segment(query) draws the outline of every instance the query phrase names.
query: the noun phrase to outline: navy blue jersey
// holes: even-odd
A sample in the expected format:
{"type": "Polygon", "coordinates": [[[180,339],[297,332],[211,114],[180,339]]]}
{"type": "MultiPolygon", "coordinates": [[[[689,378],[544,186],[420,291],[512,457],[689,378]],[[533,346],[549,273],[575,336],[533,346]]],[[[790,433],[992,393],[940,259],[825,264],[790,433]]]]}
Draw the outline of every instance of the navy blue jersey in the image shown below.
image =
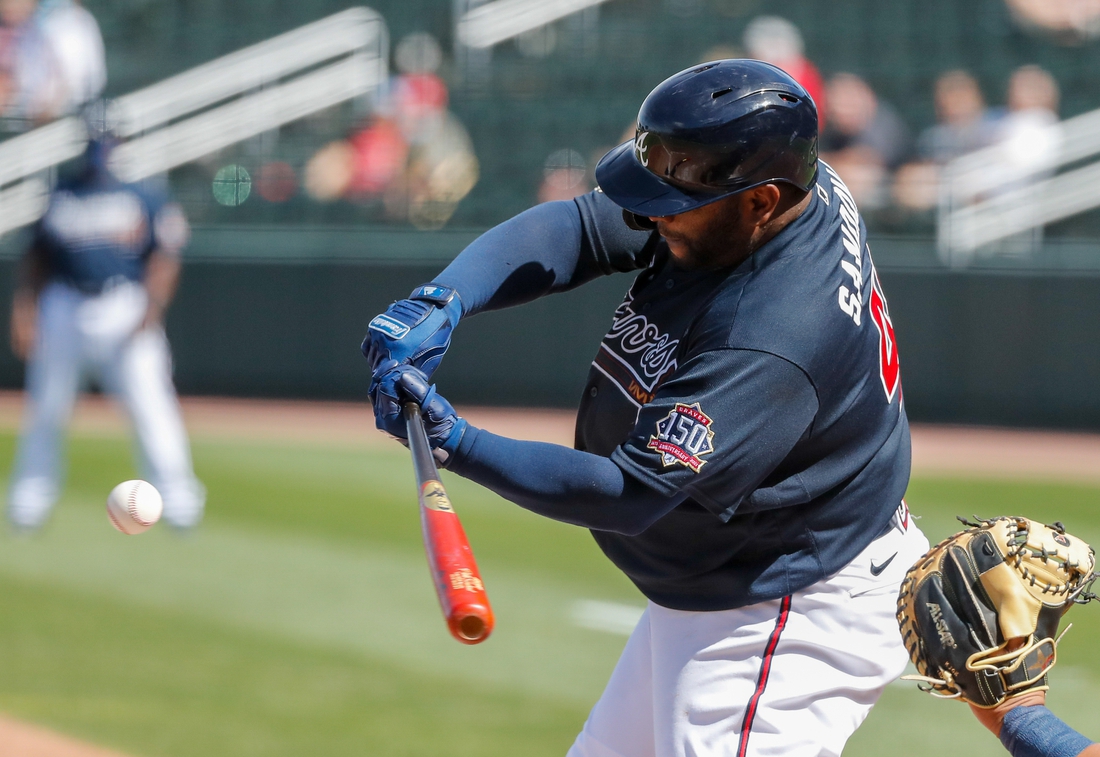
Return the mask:
{"type": "Polygon", "coordinates": [[[187,223],[179,206],[147,192],[137,185],[123,183],[101,172],[87,177],[62,183],[51,194],[46,212],[34,227],[33,244],[45,260],[52,279],[63,281],[84,292],[97,293],[110,283],[122,280],[142,281],[147,257],[156,248],[173,255],[180,250],[188,235],[187,223]]]}
{"type": "MultiPolygon", "coordinates": [[[[886,528],[907,487],[910,469],[910,435],[902,403],[897,348],[887,308],[871,259],[864,226],[848,190],[824,163],[809,205],[803,214],[736,268],[716,271],[683,271],[675,265],[664,242],[607,246],[593,253],[621,269],[629,258],[648,266],[635,280],[593,362],[578,416],[576,447],[609,458],[642,483],[666,495],[687,494],[687,499],[639,535],[592,531],[603,551],[653,602],[684,611],[726,609],[787,595],[841,569],[886,528]]],[[[597,192],[578,200],[588,241],[624,239],[604,228],[622,223],[619,213],[597,192]]]]}

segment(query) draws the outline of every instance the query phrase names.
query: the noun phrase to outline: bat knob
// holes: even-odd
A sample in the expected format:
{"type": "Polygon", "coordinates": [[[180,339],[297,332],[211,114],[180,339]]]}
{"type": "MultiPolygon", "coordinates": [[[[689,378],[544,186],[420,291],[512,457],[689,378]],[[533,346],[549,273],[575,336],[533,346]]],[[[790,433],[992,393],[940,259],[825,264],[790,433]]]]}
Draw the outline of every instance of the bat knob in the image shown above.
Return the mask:
{"type": "Polygon", "coordinates": [[[487,639],[493,629],[494,619],[491,611],[488,607],[480,606],[465,607],[462,613],[454,613],[449,620],[449,625],[453,636],[463,643],[472,645],[477,644],[487,639]]]}

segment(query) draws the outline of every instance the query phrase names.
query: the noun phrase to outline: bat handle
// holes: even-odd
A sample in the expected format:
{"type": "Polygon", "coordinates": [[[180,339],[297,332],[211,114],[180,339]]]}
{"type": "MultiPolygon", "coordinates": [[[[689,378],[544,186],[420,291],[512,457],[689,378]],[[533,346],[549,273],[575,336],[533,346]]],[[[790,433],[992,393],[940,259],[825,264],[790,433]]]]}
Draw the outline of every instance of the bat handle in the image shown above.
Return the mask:
{"type": "Polygon", "coordinates": [[[415,475],[419,486],[429,480],[439,480],[439,475],[424,426],[419,404],[415,402],[406,402],[403,407],[410,452],[411,451],[415,475]]]}

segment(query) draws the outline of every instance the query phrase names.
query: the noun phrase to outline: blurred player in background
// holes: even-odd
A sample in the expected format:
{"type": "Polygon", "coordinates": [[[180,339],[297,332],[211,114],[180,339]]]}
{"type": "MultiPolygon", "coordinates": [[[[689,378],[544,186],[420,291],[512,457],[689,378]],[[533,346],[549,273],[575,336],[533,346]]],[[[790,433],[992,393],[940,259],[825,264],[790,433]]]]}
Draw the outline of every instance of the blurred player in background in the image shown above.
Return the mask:
{"type": "Polygon", "coordinates": [[[165,520],[177,528],[190,528],[201,520],[206,492],[193,474],[189,446],[171,378],[170,354],[162,322],[178,281],[181,251],[189,237],[189,227],[180,207],[135,185],[121,183],[106,167],[113,139],[101,120],[90,119],[90,142],[72,178],[61,181],[50,197],[45,215],[34,227],[31,243],[21,262],[11,321],[12,352],[28,362],[27,380],[28,402],[9,495],[8,514],[14,528],[31,531],[42,526],[59,495],[62,472],[60,441],[83,377],[88,373],[123,405],[135,429],[142,474],[162,492],[165,520]]]}

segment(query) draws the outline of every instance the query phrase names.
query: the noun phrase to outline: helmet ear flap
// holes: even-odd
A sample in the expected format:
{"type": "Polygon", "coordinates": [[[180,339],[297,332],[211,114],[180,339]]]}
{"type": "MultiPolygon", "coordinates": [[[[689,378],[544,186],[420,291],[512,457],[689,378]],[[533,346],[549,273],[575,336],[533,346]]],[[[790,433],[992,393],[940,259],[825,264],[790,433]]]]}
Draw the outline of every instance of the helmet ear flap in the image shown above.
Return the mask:
{"type": "Polygon", "coordinates": [[[639,215],[624,209],[622,213],[624,221],[629,228],[638,231],[652,231],[657,228],[656,223],[652,221],[647,217],[639,215]]]}

